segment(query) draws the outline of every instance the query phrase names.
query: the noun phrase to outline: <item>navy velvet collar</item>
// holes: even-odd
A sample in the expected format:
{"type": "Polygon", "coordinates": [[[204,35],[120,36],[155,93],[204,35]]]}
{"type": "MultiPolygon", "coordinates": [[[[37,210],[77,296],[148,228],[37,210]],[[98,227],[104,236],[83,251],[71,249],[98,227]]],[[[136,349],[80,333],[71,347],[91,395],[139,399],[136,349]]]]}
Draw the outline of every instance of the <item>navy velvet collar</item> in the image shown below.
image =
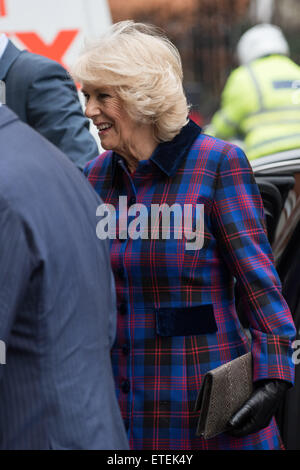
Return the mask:
{"type": "MultiPolygon", "coordinates": [[[[169,177],[174,175],[179,167],[182,161],[188,152],[192,144],[201,132],[201,128],[191,120],[189,120],[188,124],[182,128],[179,134],[171,141],[158,144],[150,159],[163,172],[169,177]]],[[[114,180],[117,165],[116,164],[121,157],[115,153],[113,153],[112,160],[112,180],[114,180]]]]}

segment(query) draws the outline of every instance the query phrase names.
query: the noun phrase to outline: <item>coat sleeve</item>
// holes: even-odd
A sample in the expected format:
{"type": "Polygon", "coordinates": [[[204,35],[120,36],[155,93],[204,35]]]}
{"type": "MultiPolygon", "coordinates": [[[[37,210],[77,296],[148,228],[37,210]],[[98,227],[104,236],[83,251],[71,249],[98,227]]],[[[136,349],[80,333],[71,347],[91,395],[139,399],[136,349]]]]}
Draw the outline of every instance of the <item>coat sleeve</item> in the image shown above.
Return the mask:
{"type": "MultiPolygon", "coordinates": [[[[2,198],[0,204],[0,283],[1,287],[0,292],[0,340],[6,344],[8,340],[17,311],[26,291],[32,270],[32,260],[23,225],[19,217],[7,204],[2,198]]],[[[3,368],[0,368],[0,372],[2,372],[3,368]]]]}
{"type": "Polygon", "coordinates": [[[28,91],[28,106],[27,111],[28,123],[36,130],[55,145],[63,152],[82,170],[84,165],[99,154],[98,147],[94,138],[89,131],[89,121],[84,117],[83,113],[74,82],[64,68],[56,62],[41,58],[38,73],[35,69],[34,78],[28,91]]]}
{"type": "Polygon", "coordinates": [[[263,203],[250,166],[248,160],[240,148],[228,144],[223,152],[219,168],[212,212],[214,231],[219,247],[221,255],[237,281],[238,293],[249,322],[252,339],[253,373],[254,381],[269,378],[281,379],[290,382],[294,381],[294,367],[292,359],[293,350],[292,345],[295,335],[295,329],[290,311],[281,291],[281,284],[275,268],[271,247],[268,240],[265,227],[263,203]]]}

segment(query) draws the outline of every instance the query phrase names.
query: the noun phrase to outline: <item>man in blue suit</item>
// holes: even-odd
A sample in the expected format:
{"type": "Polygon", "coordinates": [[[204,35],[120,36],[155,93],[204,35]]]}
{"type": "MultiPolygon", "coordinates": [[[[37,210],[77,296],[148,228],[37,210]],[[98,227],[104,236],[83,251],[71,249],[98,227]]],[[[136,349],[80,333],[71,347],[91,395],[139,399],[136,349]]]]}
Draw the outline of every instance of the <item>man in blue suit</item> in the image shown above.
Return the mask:
{"type": "Polygon", "coordinates": [[[23,121],[28,124],[58,147],[63,152],[81,169],[85,166],[85,163],[99,155],[98,147],[94,138],[89,131],[89,121],[84,117],[74,82],[63,67],[58,63],[45,57],[25,51],[19,50],[4,34],[0,35],[0,79],[6,83],[6,103],[19,117],[23,121]]]}
{"type": "Polygon", "coordinates": [[[0,109],[0,339],[6,346],[6,364],[0,366],[0,449],[128,449],[128,443],[115,395],[110,358],[110,348],[114,340],[116,322],[115,292],[107,242],[96,238],[96,209],[101,201],[94,190],[77,169],[58,149],[28,126],[21,122],[13,112],[3,105],[0,109]]]}

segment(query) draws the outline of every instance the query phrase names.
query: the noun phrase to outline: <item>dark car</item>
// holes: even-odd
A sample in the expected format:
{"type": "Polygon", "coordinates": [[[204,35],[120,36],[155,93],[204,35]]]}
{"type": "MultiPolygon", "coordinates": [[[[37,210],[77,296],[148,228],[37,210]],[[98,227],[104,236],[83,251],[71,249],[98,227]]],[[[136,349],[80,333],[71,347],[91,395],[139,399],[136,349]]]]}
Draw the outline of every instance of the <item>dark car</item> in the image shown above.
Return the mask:
{"type": "Polygon", "coordinates": [[[255,177],[261,193],[264,204],[268,236],[272,246],[276,267],[282,282],[284,296],[291,310],[297,331],[297,336],[294,344],[295,350],[294,356],[296,367],[295,386],[289,390],[277,416],[277,420],[286,449],[291,450],[300,450],[300,366],[296,364],[300,361],[300,149],[287,152],[283,152],[258,159],[251,162],[255,177]]]}

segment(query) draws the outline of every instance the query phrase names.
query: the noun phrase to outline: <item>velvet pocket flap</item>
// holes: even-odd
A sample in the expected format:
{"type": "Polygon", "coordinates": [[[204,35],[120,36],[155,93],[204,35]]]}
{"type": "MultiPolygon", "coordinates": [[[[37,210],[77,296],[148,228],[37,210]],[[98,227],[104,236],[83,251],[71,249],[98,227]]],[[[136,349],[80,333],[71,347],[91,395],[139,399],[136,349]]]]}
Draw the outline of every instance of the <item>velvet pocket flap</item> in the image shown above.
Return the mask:
{"type": "Polygon", "coordinates": [[[207,304],[205,305],[201,305],[190,307],[168,308],[161,308],[156,310],[156,330],[158,335],[163,336],[184,336],[204,334],[214,333],[218,330],[216,323],[212,304],[207,304]]]}

